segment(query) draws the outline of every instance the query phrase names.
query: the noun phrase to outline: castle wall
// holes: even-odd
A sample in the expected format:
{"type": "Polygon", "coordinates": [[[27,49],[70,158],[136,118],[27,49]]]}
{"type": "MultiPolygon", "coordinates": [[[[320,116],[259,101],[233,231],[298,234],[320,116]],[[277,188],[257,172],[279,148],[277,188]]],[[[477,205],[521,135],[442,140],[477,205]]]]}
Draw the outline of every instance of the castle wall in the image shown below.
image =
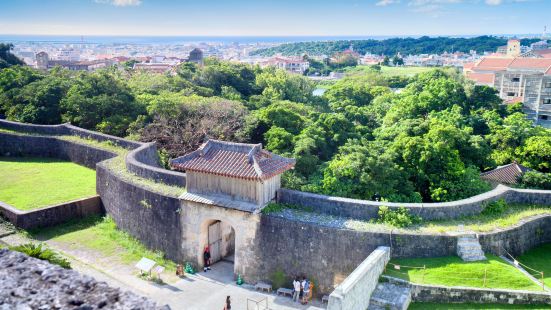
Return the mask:
{"type": "Polygon", "coordinates": [[[424,220],[452,219],[479,214],[488,203],[499,199],[503,199],[509,203],[551,205],[551,191],[524,189],[514,189],[503,185],[499,185],[494,189],[485,193],[465,199],[456,201],[440,203],[402,203],[380,202],[354,199],[321,195],[285,189],[279,189],[277,197],[277,202],[282,203],[308,207],[314,212],[357,219],[364,220],[374,219],[378,217],[378,211],[380,206],[386,206],[393,210],[402,207],[407,208],[411,214],[419,216],[424,220]]]}
{"type": "MultiPolygon", "coordinates": [[[[455,255],[457,238],[444,234],[421,234],[415,231],[407,232],[398,229],[389,231],[365,231],[337,228],[327,224],[273,214],[254,214],[207,204],[184,201],[159,189],[147,188],[134,182],[132,178],[123,178],[110,169],[106,160],[116,155],[107,151],[50,136],[35,136],[0,133],[0,154],[15,156],[41,156],[62,158],[91,167],[97,166],[97,189],[107,213],[113,217],[119,228],[140,240],[149,249],[162,251],[169,258],[178,262],[190,261],[196,266],[202,266],[201,252],[207,237],[205,230],[211,220],[220,220],[232,226],[235,231],[235,273],[243,275],[246,282],[269,281],[275,272],[281,271],[290,276],[304,274],[314,280],[319,292],[327,293],[343,280],[378,246],[390,246],[392,257],[427,257],[455,255]]],[[[441,204],[423,204],[419,205],[383,203],[392,207],[400,205],[411,206],[412,212],[416,212],[426,219],[433,218],[451,217],[480,212],[482,203],[504,197],[508,202],[549,204],[551,191],[520,190],[501,187],[494,191],[460,201],[441,204]]],[[[515,256],[545,242],[551,242],[551,215],[534,217],[513,228],[496,232],[479,234],[484,251],[498,253],[500,248],[505,248],[515,256]]],[[[314,212],[357,218],[371,218],[377,204],[372,202],[281,190],[278,199],[282,202],[310,205],[314,212]]],[[[153,151],[149,149],[135,159],[152,163],[153,151]]],[[[145,168],[155,170],[159,166],[150,166],[145,168]]],[[[0,120],[0,128],[5,123],[0,120]]]]}

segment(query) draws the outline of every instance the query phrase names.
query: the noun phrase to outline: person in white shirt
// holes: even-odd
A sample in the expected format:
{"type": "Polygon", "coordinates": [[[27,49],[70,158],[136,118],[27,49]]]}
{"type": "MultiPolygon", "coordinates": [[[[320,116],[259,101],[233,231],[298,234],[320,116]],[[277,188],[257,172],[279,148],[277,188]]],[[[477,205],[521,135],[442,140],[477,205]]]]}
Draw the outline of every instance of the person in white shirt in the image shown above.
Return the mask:
{"type": "Polygon", "coordinates": [[[301,284],[298,277],[297,276],[293,282],[293,301],[299,302],[299,296],[301,289],[301,284]]]}

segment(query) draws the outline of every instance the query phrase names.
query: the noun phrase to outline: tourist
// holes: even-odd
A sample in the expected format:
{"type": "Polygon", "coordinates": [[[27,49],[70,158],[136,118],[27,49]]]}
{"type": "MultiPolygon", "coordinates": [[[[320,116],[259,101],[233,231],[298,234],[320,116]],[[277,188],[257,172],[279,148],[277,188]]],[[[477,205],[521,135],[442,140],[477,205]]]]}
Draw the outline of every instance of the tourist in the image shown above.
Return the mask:
{"type": "Polygon", "coordinates": [[[231,310],[231,301],[230,296],[227,296],[224,308],[224,310],[231,310]]]}
{"type": "Polygon", "coordinates": [[[301,281],[300,282],[300,289],[299,298],[301,302],[302,302],[302,301],[304,294],[304,288],[306,281],[306,277],[303,276],[301,281]]]}
{"type": "Polygon", "coordinates": [[[208,246],[205,246],[204,253],[203,252],[204,264],[204,272],[207,272],[207,270],[211,270],[210,266],[211,262],[211,259],[210,250],[208,246]]]}
{"type": "Polygon", "coordinates": [[[293,301],[299,302],[299,296],[301,289],[301,287],[300,282],[298,277],[297,276],[293,282],[293,301]]]}
{"type": "Polygon", "coordinates": [[[302,303],[303,305],[307,304],[310,296],[310,284],[309,280],[305,278],[303,281],[303,288],[302,303]]]}

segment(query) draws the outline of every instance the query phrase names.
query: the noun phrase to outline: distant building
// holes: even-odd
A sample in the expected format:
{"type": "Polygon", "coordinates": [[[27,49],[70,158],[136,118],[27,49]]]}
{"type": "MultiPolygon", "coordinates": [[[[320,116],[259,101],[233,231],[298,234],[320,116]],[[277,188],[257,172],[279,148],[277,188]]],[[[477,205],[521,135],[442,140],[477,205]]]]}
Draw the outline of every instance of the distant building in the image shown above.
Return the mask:
{"type": "Polygon", "coordinates": [[[164,63],[136,63],[133,68],[134,70],[155,73],[165,73],[171,71],[174,67],[175,66],[170,64],[164,63]]]}
{"type": "Polygon", "coordinates": [[[48,69],[49,61],[49,56],[46,52],[42,51],[35,55],[36,61],[36,68],[44,70],[46,70],[48,69]]]}
{"type": "Polygon", "coordinates": [[[56,59],[58,60],[70,62],[76,62],[80,60],[80,56],[78,51],[72,48],[63,48],[58,51],[56,59]]]}
{"type": "Polygon", "coordinates": [[[80,70],[91,71],[110,66],[114,63],[113,60],[105,60],[83,61],[78,61],[56,60],[50,60],[47,53],[42,51],[35,55],[36,61],[36,68],[40,69],[45,70],[51,69],[57,66],[65,68],[71,70],[75,71],[80,70]]]}
{"type": "Polygon", "coordinates": [[[497,52],[497,54],[504,55],[508,57],[517,57],[521,55],[523,51],[522,50],[520,40],[516,39],[509,39],[506,46],[502,46],[498,47],[497,52]]]}
{"type": "Polygon", "coordinates": [[[466,77],[474,81],[480,85],[486,85],[493,86],[505,103],[514,103],[519,102],[523,103],[526,112],[536,123],[546,127],[551,128],[551,58],[495,57],[485,57],[478,62],[466,73],[466,77]]]}
{"type": "Polygon", "coordinates": [[[197,48],[195,48],[189,53],[188,62],[192,62],[201,65],[203,65],[203,52],[201,49],[197,48]]]}
{"type": "Polygon", "coordinates": [[[266,67],[271,66],[288,71],[288,72],[297,73],[303,74],[309,67],[309,62],[304,60],[302,57],[291,57],[275,56],[265,61],[260,63],[261,67],[266,67]]]}

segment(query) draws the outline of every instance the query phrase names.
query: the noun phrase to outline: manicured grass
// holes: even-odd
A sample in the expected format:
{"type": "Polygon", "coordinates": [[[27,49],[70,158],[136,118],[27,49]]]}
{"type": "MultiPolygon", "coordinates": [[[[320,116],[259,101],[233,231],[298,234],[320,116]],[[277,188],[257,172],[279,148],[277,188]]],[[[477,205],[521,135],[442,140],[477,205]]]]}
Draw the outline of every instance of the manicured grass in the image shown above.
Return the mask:
{"type": "Polygon", "coordinates": [[[422,222],[417,228],[423,231],[430,232],[439,232],[443,233],[449,231],[457,230],[458,225],[464,225],[465,229],[477,232],[485,232],[510,227],[518,223],[522,220],[532,216],[547,214],[551,214],[551,206],[533,205],[508,205],[504,212],[497,214],[492,214],[486,215],[482,214],[451,220],[447,220],[426,222],[422,222]]]}
{"type": "Polygon", "coordinates": [[[165,259],[162,252],[154,252],[147,249],[144,245],[124,231],[118,229],[112,218],[107,217],[92,216],[81,220],[73,221],[57,226],[29,232],[32,237],[41,240],[51,240],[62,243],[77,249],[81,248],[94,250],[102,254],[102,256],[115,258],[126,264],[134,264],[139,261],[142,257],[147,257],[166,267],[169,272],[175,271],[175,263],[169,260],[165,259]]]}
{"type": "Polygon", "coordinates": [[[387,265],[385,273],[390,276],[397,277],[416,283],[425,284],[449,286],[459,286],[476,287],[495,288],[519,290],[532,290],[541,291],[542,289],[515,268],[498,257],[491,255],[486,255],[489,260],[478,262],[464,262],[457,256],[429,258],[397,259],[391,261],[392,264],[387,265]],[[402,267],[398,270],[394,269],[393,264],[397,264],[401,266],[426,266],[426,270],[402,267]],[[486,283],[484,279],[486,273],[486,283]]]}
{"type": "MultiPolygon", "coordinates": [[[[381,66],[381,73],[386,76],[406,76],[410,77],[415,75],[421,73],[436,69],[437,68],[431,67],[413,67],[415,66],[407,67],[393,67],[381,66]]],[[[345,71],[349,74],[357,74],[367,70],[371,70],[370,66],[357,66],[349,69],[345,71]]]]}
{"type": "Polygon", "coordinates": [[[0,157],[0,200],[13,206],[21,210],[29,210],[61,203],[81,198],[92,196],[96,194],[96,176],[94,170],[70,162],[46,158],[22,158],[0,157]]]}
{"type": "Polygon", "coordinates": [[[480,304],[458,303],[442,304],[444,303],[413,303],[409,306],[408,310],[433,310],[472,309],[502,310],[517,309],[527,309],[540,310],[549,309],[549,305],[520,305],[498,304],[480,304]]]}
{"type": "MultiPolygon", "coordinates": [[[[529,267],[544,273],[544,282],[547,287],[551,287],[551,243],[548,243],[541,246],[535,248],[525,253],[521,256],[517,258],[519,262],[529,267]]],[[[532,274],[535,274],[535,272],[526,268],[525,269],[532,274]]],[[[539,279],[539,277],[535,275],[535,277],[539,279]]]]}

